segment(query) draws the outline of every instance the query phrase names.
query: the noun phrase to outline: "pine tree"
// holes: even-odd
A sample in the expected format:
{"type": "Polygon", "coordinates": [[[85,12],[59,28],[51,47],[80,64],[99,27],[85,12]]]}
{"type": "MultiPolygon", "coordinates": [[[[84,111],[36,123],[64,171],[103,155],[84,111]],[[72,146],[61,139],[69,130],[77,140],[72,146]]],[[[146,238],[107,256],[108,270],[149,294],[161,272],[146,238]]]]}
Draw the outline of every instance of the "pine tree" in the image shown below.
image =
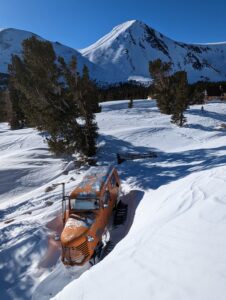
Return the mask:
{"type": "Polygon", "coordinates": [[[188,88],[187,73],[184,71],[178,71],[172,76],[173,80],[174,94],[174,103],[172,111],[171,122],[181,127],[186,123],[186,118],[184,115],[184,111],[187,109],[188,105],[188,88]]]}
{"type": "Polygon", "coordinates": [[[204,104],[205,96],[205,88],[197,84],[194,84],[189,86],[188,95],[189,93],[188,99],[189,97],[189,103],[192,104],[204,104]]]}
{"type": "Polygon", "coordinates": [[[154,93],[154,97],[156,97],[157,105],[161,113],[167,114],[171,114],[172,113],[172,109],[174,98],[173,92],[171,87],[172,85],[172,76],[170,75],[172,71],[172,65],[169,61],[169,63],[163,62],[159,59],[158,59],[149,63],[149,68],[150,74],[153,80],[153,85],[152,89],[154,93]]]}
{"type": "Polygon", "coordinates": [[[89,157],[95,155],[96,151],[97,125],[95,121],[95,112],[99,111],[99,105],[97,101],[98,98],[97,93],[97,89],[93,82],[90,81],[88,68],[85,65],[83,69],[82,77],[77,73],[76,68],[76,61],[73,57],[69,67],[66,64],[63,58],[61,57],[58,59],[61,66],[62,73],[66,79],[67,91],[71,98],[70,103],[74,103],[73,104],[77,111],[78,124],[77,131],[78,149],[84,156],[89,157]]]}
{"type": "MultiPolygon", "coordinates": [[[[93,156],[96,152],[97,125],[95,121],[95,112],[100,111],[98,101],[98,92],[95,83],[90,80],[88,68],[84,66],[82,77],[78,74],[76,58],[74,56],[68,66],[62,57],[58,57],[58,64],[56,64],[56,56],[51,43],[39,40],[34,37],[23,41],[23,58],[16,56],[12,56],[12,63],[9,67],[12,89],[11,98],[13,113],[17,112],[21,109],[30,125],[47,132],[47,141],[51,151],[57,154],[65,153],[70,155],[76,151],[86,156],[93,156]]],[[[21,117],[16,114],[16,121],[21,117]]]]}
{"type": "Polygon", "coordinates": [[[53,120],[55,111],[60,104],[60,87],[58,81],[59,76],[57,67],[55,63],[56,57],[53,49],[51,43],[44,41],[40,41],[34,37],[33,37],[23,41],[23,59],[15,55],[12,58],[12,64],[9,65],[10,79],[13,88],[19,91],[19,93],[23,95],[24,101],[23,109],[27,119],[32,126],[36,126],[41,130],[48,130],[48,124],[53,120]]]}
{"type": "Polygon", "coordinates": [[[78,100],[79,102],[80,112],[82,120],[84,120],[84,124],[82,128],[84,136],[84,142],[82,146],[83,152],[86,156],[90,157],[96,154],[96,140],[98,135],[97,132],[98,129],[97,124],[95,121],[95,116],[94,112],[99,112],[100,110],[98,102],[97,94],[97,90],[94,84],[90,80],[89,76],[89,72],[86,64],[83,69],[82,78],[81,78],[79,90],[81,91],[80,96],[78,100]]]}
{"type": "Polygon", "coordinates": [[[6,104],[5,100],[4,93],[3,91],[0,91],[0,122],[5,122],[6,120],[6,104]]]}
{"type": "Polygon", "coordinates": [[[133,108],[133,99],[130,99],[128,103],[128,108],[133,108]]]}
{"type": "Polygon", "coordinates": [[[47,141],[51,151],[57,154],[65,153],[70,154],[79,149],[77,139],[77,132],[79,125],[76,119],[78,116],[78,108],[71,103],[72,97],[65,86],[61,71],[56,63],[56,56],[51,43],[37,40],[35,37],[23,41],[23,60],[17,56],[13,56],[12,63],[9,67],[10,77],[13,87],[23,95],[24,100],[19,103],[30,125],[38,128],[39,130],[47,132],[47,141]]]}
{"type": "Polygon", "coordinates": [[[19,129],[24,127],[25,117],[25,116],[21,107],[22,107],[23,97],[21,93],[17,90],[10,84],[9,85],[9,89],[7,95],[8,95],[7,100],[10,101],[10,107],[9,105],[10,110],[8,110],[8,121],[11,128],[12,129],[19,129]]]}

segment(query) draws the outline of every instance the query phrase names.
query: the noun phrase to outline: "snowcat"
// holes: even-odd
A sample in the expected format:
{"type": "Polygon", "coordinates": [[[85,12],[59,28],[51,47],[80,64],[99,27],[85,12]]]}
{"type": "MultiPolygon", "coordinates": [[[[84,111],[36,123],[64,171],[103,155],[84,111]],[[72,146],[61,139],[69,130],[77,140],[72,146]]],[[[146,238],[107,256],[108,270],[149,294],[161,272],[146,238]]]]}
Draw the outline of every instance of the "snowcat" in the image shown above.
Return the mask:
{"type": "Polygon", "coordinates": [[[105,232],[114,208],[115,208],[118,202],[120,190],[120,180],[117,172],[114,167],[99,166],[97,167],[91,167],[79,185],[70,193],[69,197],[65,197],[63,191],[63,200],[62,204],[63,212],[63,218],[64,228],[61,234],[62,256],[61,255],[62,262],[66,265],[82,265],[96,256],[101,250],[103,246],[102,239],[105,232]]]}

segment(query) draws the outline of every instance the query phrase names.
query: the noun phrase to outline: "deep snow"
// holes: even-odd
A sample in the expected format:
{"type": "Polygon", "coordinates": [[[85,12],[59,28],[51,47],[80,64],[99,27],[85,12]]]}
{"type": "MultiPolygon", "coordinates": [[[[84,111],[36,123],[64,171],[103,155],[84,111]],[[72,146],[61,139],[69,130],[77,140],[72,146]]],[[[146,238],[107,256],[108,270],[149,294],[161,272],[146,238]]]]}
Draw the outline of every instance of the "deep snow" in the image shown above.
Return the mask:
{"type": "Polygon", "coordinates": [[[68,176],[62,173],[67,162],[53,157],[49,152],[39,133],[31,129],[9,131],[6,124],[0,124],[0,193],[2,197],[0,204],[1,231],[0,264],[1,299],[30,299],[33,293],[33,299],[48,299],[60,292],[54,299],[171,299],[224,300],[226,292],[226,244],[225,240],[226,228],[226,190],[225,185],[226,157],[226,132],[218,129],[218,125],[226,121],[226,103],[207,103],[203,115],[199,105],[193,106],[187,111],[188,124],[183,128],[179,128],[169,123],[170,117],[159,113],[154,101],[142,100],[134,102],[134,108],[128,110],[128,101],[122,101],[102,103],[102,112],[96,115],[100,131],[98,156],[100,164],[116,163],[115,153],[122,151],[156,151],[158,158],[128,161],[117,167],[121,176],[124,198],[132,203],[139,194],[138,209],[134,205],[133,223],[128,235],[118,243],[112,252],[102,261],[90,269],[89,264],[82,268],[65,268],[59,261],[59,243],[54,240],[54,233],[60,231],[60,226],[56,227],[55,217],[59,215],[61,204],[61,185],[49,192],[44,191],[55,183],[66,181],[68,193],[79,181],[87,168],[69,171],[68,176]]]}

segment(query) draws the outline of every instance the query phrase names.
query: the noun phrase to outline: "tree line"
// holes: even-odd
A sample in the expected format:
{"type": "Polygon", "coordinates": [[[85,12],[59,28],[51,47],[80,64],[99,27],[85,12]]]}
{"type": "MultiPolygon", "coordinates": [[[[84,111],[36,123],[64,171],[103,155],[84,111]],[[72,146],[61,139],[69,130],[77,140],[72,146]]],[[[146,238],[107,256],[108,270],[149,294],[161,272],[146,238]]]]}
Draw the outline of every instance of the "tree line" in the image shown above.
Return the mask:
{"type": "Polygon", "coordinates": [[[104,86],[99,87],[98,92],[99,90],[99,101],[119,100],[136,99],[145,99],[148,97],[149,91],[149,87],[133,81],[128,81],[130,82],[123,82],[116,84],[104,86]]]}

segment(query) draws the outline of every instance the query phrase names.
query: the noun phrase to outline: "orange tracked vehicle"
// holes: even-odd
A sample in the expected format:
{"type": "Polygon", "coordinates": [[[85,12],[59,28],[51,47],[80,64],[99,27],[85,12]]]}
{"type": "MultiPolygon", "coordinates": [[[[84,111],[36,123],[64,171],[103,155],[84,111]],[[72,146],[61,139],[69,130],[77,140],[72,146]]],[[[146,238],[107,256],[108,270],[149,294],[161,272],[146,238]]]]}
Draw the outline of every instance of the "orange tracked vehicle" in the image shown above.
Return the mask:
{"type": "Polygon", "coordinates": [[[96,255],[102,247],[102,237],[105,231],[111,215],[114,208],[117,204],[120,190],[120,180],[117,172],[114,167],[98,166],[100,167],[91,167],[81,182],[71,193],[67,199],[64,195],[62,204],[64,228],[61,235],[62,255],[62,262],[66,265],[82,265],[96,255]]]}

